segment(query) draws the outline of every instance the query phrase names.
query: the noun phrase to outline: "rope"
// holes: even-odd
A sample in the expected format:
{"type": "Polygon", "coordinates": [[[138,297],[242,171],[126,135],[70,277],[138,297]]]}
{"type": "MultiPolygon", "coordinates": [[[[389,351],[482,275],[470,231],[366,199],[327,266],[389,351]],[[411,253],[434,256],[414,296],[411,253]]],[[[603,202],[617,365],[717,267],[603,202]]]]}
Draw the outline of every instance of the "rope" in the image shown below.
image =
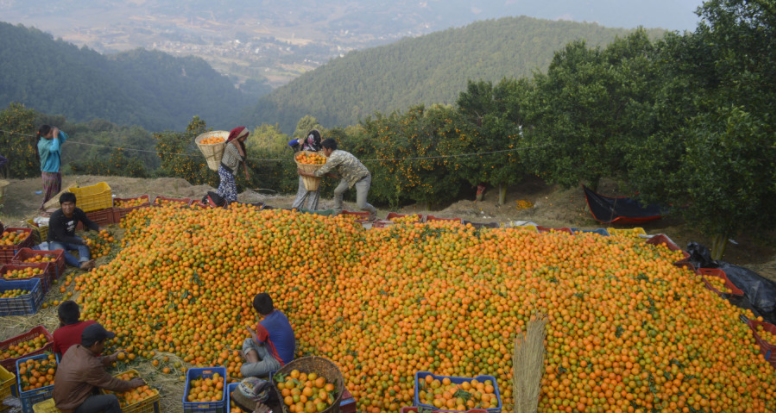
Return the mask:
{"type": "MultiPolygon", "coordinates": [[[[394,162],[420,160],[442,159],[488,155],[495,154],[513,152],[524,150],[541,148],[551,146],[549,143],[544,145],[522,147],[495,151],[471,153],[422,157],[392,158],[380,158],[364,159],[360,162],[394,162]]],[[[134,148],[127,148],[108,145],[94,144],[83,142],[68,140],[67,143],[70,143],[89,146],[111,148],[121,150],[148,153],[178,156],[199,157],[202,155],[194,154],[160,152],[134,148]]],[[[248,158],[247,160],[259,162],[293,162],[293,159],[285,158],[248,158]]],[[[28,135],[15,132],[0,130],[0,132],[36,138],[36,135],[28,135]]]]}

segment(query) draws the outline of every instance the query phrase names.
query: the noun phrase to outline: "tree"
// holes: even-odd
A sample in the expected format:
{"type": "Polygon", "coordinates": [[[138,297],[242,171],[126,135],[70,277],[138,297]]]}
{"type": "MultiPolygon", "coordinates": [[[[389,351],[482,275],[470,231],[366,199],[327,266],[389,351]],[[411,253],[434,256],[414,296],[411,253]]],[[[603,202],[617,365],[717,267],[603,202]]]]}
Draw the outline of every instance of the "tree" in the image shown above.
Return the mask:
{"type": "Polygon", "coordinates": [[[476,82],[469,81],[467,91],[460,94],[457,103],[458,109],[477,132],[479,137],[469,150],[473,153],[506,151],[511,149],[516,151],[461,158],[460,162],[464,165],[462,178],[474,185],[484,182],[499,186],[499,204],[504,206],[507,187],[520,181],[526,172],[521,159],[521,154],[516,150],[519,146],[521,125],[523,121],[522,116],[523,100],[531,84],[526,80],[503,79],[494,87],[491,82],[482,81],[476,82]]]}
{"type": "Polygon", "coordinates": [[[153,134],[157,140],[156,149],[161,162],[161,174],[167,176],[180,177],[195,185],[206,184],[213,186],[218,186],[219,180],[218,175],[209,170],[205,160],[194,143],[196,136],[209,131],[204,120],[195,115],[184,132],[167,131],[153,134]]]}
{"type": "Polygon", "coordinates": [[[633,126],[643,121],[640,112],[645,105],[652,102],[656,78],[652,71],[654,48],[644,30],[639,30],[623,39],[617,39],[603,51],[599,48],[589,49],[584,41],[573,42],[555,54],[547,74],[537,74],[534,79],[536,86],[526,103],[526,143],[537,148],[527,152],[526,161],[532,169],[548,181],[568,187],[584,182],[593,189],[597,188],[600,178],[606,176],[622,176],[627,168],[624,157],[629,144],[648,132],[633,126]]]}
{"type": "Polygon", "coordinates": [[[712,258],[718,259],[723,256],[727,239],[743,231],[766,231],[776,226],[776,214],[771,206],[776,199],[774,167],[776,163],[773,140],[775,128],[773,114],[776,107],[776,74],[773,69],[776,65],[776,4],[769,2],[734,0],[714,0],[704,3],[700,10],[702,20],[695,32],[686,36],[671,35],[659,44],[661,52],[658,66],[663,74],[663,81],[651,115],[661,120],[661,127],[630,154],[632,169],[631,181],[647,198],[683,206],[677,210],[689,223],[713,239],[712,258]]]}
{"type": "Polygon", "coordinates": [[[0,154],[8,159],[8,166],[9,176],[13,178],[28,178],[40,175],[40,165],[36,157],[36,150],[37,140],[34,136],[36,114],[34,110],[30,109],[19,103],[12,103],[0,113],[0,149],[0,154]]]}

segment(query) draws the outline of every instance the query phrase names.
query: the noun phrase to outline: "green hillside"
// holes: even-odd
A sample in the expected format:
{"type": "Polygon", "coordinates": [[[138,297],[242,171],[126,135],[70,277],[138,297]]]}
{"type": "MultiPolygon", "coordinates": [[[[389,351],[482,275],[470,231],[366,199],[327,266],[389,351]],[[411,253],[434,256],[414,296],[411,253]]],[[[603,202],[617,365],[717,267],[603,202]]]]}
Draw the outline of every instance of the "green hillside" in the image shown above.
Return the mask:
{"type": "MultiPolygon", "coordinates": [[[[465,90],[468,79],[476,80],[497,81],[505,77],[526,77],[535,70],[546,71],[555,52],[573,40],[585,39],[590,46],[607,44],[618,36],[623,38],[630,30],[607,28],[594,24],[544,20],[524,17],[482,21],[460,28],[450,29],[417,38],[405,39],[390,45],[350,53],[298,78],[286,85],[261,98],[251,112],[246,112],[243,122],[250,125],[279,123],[284,131],[291,132],[301,116],[312,115],[327,127],[353,124],[376,111],[384,113],[422,103],[453,103],[461,91],[465,90]]],[[[659,37],[661,30],[648,31],[651,37],[659,37]]]]}
{"type": "Polygon", "coordinates": [[[87,48],[79,48],[61,40],[54,40],[52,36],[37,29],[0,22],[0,108],[14,101],[44,113],[63,115],[73,122],[84,122],[94,119],[104,119],[122,125],[138,125],[150,130],[183,129],[195,115],[211,120],[211,125],[227,127],[236,112],[256,101],[257,95],[249,96],[234,87],[232,81],[214,70],[203,60],[198,58],[178,58],[162,53],[140,49],[115,55],[105,56],[87,48]]]}

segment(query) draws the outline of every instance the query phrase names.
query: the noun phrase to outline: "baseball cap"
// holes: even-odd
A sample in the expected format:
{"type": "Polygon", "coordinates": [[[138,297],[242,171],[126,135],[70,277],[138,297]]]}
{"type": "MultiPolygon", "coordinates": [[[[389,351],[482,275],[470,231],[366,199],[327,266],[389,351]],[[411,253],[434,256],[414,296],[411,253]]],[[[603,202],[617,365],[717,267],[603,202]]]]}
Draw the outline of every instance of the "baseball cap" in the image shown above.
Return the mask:
{"type": "Polygon", "coordinates": [[[108,331],[99,323],[95,323],[88,326],[84,329],[81,335],[81,345],[86,347],[90,347],[99,341],[106,339],[111,339],[115,337],[115,333],[108,331]]]}

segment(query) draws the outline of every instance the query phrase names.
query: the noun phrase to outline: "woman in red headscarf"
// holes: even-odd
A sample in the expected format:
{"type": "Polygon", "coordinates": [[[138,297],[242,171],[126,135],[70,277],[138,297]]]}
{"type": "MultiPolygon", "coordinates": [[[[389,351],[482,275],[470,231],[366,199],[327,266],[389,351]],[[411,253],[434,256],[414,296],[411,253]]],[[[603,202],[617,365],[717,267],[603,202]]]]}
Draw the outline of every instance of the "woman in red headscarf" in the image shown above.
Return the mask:
{"type": "Polygon", "coordinates": [[[246,156],[245,142],[250,133],[245,127],[237,127],[232,130],[229,135],[218,172],[220,179],[220,184],[217,191],[218,195],[222,197],[231,203],[237,201],[237,189],[234,174],[241,163],[245,172],[246,180],[249,176],[248,170],[245,164],[246,156]]]}

